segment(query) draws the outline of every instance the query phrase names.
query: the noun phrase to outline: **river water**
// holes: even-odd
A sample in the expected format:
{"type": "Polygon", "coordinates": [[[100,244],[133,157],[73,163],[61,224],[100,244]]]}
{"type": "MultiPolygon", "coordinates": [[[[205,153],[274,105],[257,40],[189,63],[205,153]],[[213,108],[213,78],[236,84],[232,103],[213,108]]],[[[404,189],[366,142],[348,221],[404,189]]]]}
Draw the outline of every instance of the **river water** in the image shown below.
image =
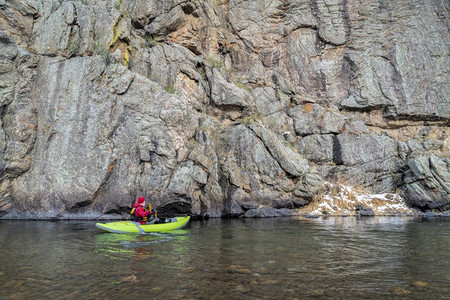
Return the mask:
{"type": "Polygon", "coordinates": [[[297,218],[247,219],[192,221],[185,229],[163,234],[133,235],[102,232],[92,221],[63,221],[55,222],[33,221],[0,221],[0,299],[137,299],[159,298],[164,299],[413,299],[450,299],[450,219],[412,219],[401,217],[347,218],[337,217],[313,219],[297,218]]]}

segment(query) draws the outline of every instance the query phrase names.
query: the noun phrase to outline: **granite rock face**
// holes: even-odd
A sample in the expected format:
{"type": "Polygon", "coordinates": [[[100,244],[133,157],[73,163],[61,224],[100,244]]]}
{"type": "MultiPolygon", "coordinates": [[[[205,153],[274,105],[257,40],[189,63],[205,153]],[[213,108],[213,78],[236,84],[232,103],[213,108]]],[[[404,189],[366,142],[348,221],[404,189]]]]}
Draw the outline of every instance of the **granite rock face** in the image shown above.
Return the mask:
{"type": "Polygon", "coordinates": [[[450,208],[450,162],[448,157],[444,158],[433,156],[418,156],[408,161],[408,169],[405,180],[406,184],[406,195],[411,204],[424,208],[441,208],[442,210],[450,208]]]}
{"type": "Polygon", "coordinates": [[[167,214],[185,213],[200,217],[240,216],[259,217],[292,215],[290,209],[307,205],[320,190],[324,181],[341,181],[377,192],[401,191],[411,206],[426,210],[448,210],[450,206],[449,122],[450,118],[449,3],[445,1],[341,1],[335,0],[297,1],[144,1],[140,0],[102,1],[38,1],[11,0],[0,3],[0,218],[103,218],[124,216],[138,195],[150,198],[154,207],[167,214]]]}

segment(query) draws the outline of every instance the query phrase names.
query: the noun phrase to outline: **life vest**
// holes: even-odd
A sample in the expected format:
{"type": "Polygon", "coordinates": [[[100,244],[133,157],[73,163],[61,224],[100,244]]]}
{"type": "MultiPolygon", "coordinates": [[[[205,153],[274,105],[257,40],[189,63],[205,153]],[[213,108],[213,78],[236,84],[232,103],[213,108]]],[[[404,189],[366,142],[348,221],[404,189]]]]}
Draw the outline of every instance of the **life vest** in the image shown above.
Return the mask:
{"type": "MultiPolygon", "coordinates": [[[[143,217],[140,217],[136,216],[136,208],[139,206],[133,206],[130,213],[131,215],[132,220],[136,222],[145,222],[149,219],[148,218],[147,216],[143,217]]],[[[145,211],[145,208],[144,209],[145,211]]]]}

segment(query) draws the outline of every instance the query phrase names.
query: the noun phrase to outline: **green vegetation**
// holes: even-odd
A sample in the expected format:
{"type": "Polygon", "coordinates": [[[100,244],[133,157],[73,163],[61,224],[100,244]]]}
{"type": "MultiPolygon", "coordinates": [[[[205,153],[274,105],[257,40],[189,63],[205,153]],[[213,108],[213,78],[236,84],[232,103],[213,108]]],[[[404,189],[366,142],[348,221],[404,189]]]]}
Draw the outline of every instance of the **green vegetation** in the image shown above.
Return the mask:
{"type": "Polygon", "coordinates": [[[211,0],[211,4],[214,6],[218,6],[226,4],[229,1],[225,0],[211,0]]]}
{"type": "Polygon", "coordinates": [[[99,41],[96,41],[94,45],[93,54],[102,56],[105,60],[105,61],[109,61],[110,52],[108,48],[109,47],[107,47],[99,41]]]}
{"type": "Polygon", "coordinates": [[[250,125],[255,123],[261,120],[262,120],[262,116],[258,113],[243,118],[241,122],[243,124],[250,125]]]}
{"type": "Polygon", "coordinates": [[[173,84],[169,84],[165,87],[165,91],[170,94],[175,94],[176,92],[176,90],[173,84]]]}
{"type": "MultiPolygon", "coordinates": [[[[117,49],[119,49],[121,53],[121,63],[126,66],[128,65],[130,58],[130,54],[131,48],[128,43],[129,42],[128,38],[121,38],[123,27],[120,23],[125,22],[128,17],[126,13],[122,13],[117,20],[113,27],[113,36],[110,42],[109,41],[109,46],[110,52],[114,52],[117,49]]],[[[121,1],[119,1],[119,5],[121,5],[121,1]]]]}
{"type": "Polygon", "coordinates": [[[296,142],[286,142],[285,144],[288,148],[294,152],[298,153],[297,144],[296,142]]]}
{"type": "Polygon", "coordinates": [[[122,0],[118,0],[115,5],[114,4],[115,9],[120,10],[120,8],[122,4],[122,0]]]}
{"type": "Polygon", "coordinates": [[[71,37],[70,42],[68,46],[68,51],[70,55],[71,55],[79,50],[79,48],[77,42],[72,38],[71,37]]]}
{"type": "Polygon", "coordinates": [[[251,87],[250,87],[246,84],[242,82],[238,81],[236,81],[234,82],[237,87],[250,91],[252,90],[251,87]]]}
{"type": "Polygon", "coordinates": [[[152,35],[148,37],[147,38],[146,40],[150,47],[153,47],[159,45],[164,41],[163,37],[159,36],[156,36],[152,35]]]}
{"type": "Polygon", "coordinates": [[[218,69],[222,68],[223,64],[220,60],[218,60],[211,56],[208,56],[206,60],[206,63],[210,66],[218,69]]]}

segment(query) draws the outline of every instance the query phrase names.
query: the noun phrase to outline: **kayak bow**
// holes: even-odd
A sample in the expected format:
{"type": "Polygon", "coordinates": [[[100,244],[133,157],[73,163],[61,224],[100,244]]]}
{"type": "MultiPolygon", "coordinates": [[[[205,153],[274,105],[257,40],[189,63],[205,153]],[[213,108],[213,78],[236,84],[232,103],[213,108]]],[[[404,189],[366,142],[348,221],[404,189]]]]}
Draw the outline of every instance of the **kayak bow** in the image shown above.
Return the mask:
{"type": "Polygon", "coordinates": [[[137,222],[129,221],[123,221],[107,223],[96,223],[97,227],[106,231],[116,233],[140,233],[159,232],[172,230],[179,229],[183,227],[187,224],[190,219],[190,215],[186,217],[179,217],[167,219],[169,222],[153,224],[148,224],[142,225],[137,222]]]}

